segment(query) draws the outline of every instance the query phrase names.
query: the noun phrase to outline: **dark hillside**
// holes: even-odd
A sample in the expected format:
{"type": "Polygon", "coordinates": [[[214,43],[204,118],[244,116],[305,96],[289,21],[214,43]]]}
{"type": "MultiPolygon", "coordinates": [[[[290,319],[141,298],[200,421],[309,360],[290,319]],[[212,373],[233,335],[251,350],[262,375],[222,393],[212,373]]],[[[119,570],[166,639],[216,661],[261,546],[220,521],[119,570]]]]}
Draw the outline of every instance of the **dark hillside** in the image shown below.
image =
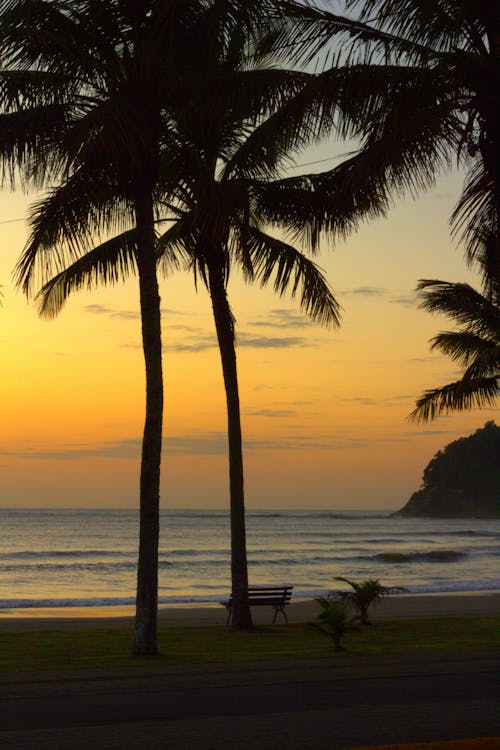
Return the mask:
{"type": "Polygon", "coordinates": [[[500,517],[500,429],[492,420],[472,435],[452,442],[434,456],[425,469],[420,489],[413,494],[405,506],[393,515],[432,517],[500,517]]]}

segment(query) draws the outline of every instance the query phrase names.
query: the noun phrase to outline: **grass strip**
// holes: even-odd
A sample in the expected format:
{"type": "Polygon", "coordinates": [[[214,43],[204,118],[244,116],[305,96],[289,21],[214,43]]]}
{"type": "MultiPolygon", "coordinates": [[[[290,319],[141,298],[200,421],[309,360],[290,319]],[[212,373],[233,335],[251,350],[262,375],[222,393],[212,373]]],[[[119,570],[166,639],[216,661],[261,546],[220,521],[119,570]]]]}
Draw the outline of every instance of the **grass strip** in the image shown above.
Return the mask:
{"type": "MultiPolygon", "coordinates": [[[[169,627],[159,629],[160,658],[154,660],[154,665],[205,662],[228,662],[282,659],[319,658],[333,656],[344,659],[351,655],[382,655],[474,650],[498,648],[500,617],[468,617],[386,621],[380,622],[370,627],[359,628],[346,636],[344,641],[345,651],[334,653],[331,641],[312,624],[300,624],[257,627],[251,631],[237,631],[224,627],[169,627]]],[[[0,636],[0,668],[1,672],[94,668],[146,664],[151,664],[153,660],[130,657],[132,634],[130,629],[113,629],[99,628],[89,630],[5,631],[0,636]]]]}

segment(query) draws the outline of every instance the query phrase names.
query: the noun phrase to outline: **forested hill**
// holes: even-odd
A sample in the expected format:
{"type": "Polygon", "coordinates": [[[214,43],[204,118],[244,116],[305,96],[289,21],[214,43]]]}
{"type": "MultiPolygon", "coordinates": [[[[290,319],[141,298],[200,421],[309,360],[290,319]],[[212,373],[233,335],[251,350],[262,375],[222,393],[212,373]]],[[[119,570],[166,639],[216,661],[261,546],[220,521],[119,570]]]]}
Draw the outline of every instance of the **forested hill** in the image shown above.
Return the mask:
{"type": "Polygon", "coordinates": [[[500,428],[491,420],[470,436],[462,438],[451,443],[437,453],[424,470],[421,488],[413,494],[405,506],[393,515],[432,517],[500,517],[500,428]]]}

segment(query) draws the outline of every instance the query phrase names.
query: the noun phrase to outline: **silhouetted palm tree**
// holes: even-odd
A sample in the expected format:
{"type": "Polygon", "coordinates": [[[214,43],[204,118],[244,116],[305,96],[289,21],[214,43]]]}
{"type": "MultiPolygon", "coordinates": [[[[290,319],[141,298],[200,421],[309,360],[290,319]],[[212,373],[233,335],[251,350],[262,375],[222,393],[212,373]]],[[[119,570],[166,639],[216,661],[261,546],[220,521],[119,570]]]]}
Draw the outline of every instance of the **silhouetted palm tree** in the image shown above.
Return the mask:
{"type": "MultiPolygon", "coordinates": [[[[265,232],[259,225],[262,214],[277,224],[284,224],[280,214],[289,209],[282,183],[270,181],[288,154],[278,131],[270,146],[260,136],[261,127],[281,104],[302,86],[304,77],[290,72],[262,69],[250,64],[248,39],[235,27],[224,35],[219,34],[221,18],[204,18],[196,46],[202,72],[199,79],[192,78],[177,108],[172,109],[161,155],[160,176],[157,193],[158,205],[167,206],[172,225],[157,241],[158,260],[176,266],[182,257],[207,286],[210,294],[221,358],[227,402],[231,509],[231,568],[234,627],[250,627],[244,503],[243,464],[239,396],[235,346],[235,324],[227,297],[227,283],[232,265],[239,265],[247,281],[272,282],[277,293],[299,294],[301,306],[312,318],[326,324],[338,324],[338,306],[322,274],[312,261],[288,243],[265,232]],[[218,97],[214,105],[213,93],[216,89],[218,97]],[[275,216],[273,206],[281,208],[275,216]]],[[[125,276],[134,269],[134,230],[94,249],[55,277],[41,290],[42,312],[49,315],[56,313],[70,292],[84,285],[125,276]]],[[[302,203],[310,197],[308,191],[302,190],[302,203]]],[[[66,205],[66,216],[72,207],[66,205]]],[[[294,195],[300,191],[296,185],[294,195]]]]}
{"type": "Polygon", "coordinates": [[[462,367],[464,371],[460,379],[444,386],[426,391],[418,401],[409,419],[425,422],[443,413],[468,410],[474,407],[493,406],[497,395],[500,366],[500,331],[499,284],[491,280],[489,297],[480,293],[467,284],[452,283],[435,280],[421,280],[418,287],[423,301],[421,306],[428,311],[445,314],[459,325],[459,330],[438,333],[432,340],[432,349],[438,349],[462,367]]]}
{"type": "Polygon", "coordinates": [[[358,11],[358,19],[337,16],[321,3],[321,10],[310,3],[288,2],[287,7],[292,19],[275,41],[276,46],[285,45],[283,54],[303,61],[322,60],[326,71],[319,75],[310,100],[325,107],[339,97],[348,98],[353,112],[357,110],[357,131],[349,132],[361,142],[365,170],[381,170],[387,189],[415,191],[433,183],[438,171],[457,161],[468,170],[466,182],[452,217],[453,231],[461,236],[469,263],[480,262],[482,274],[498,273],[499,237],[498,229],[500,168],[496,148],[500,112],[498,90],[492,83],[498,75],[499,66],[498,5],[487,0],[440,0],[430,3],[425,0],[346,0],[347,10],[358,11]],[[482,263],[485,235],[487,239],[492,265],[482,263]],[[332,57],[337,65],[329,68],[332,57]]]}
{"type": "Polygon", "coordinates": [[[313,101],[323,103],[343,97],[349,99],[359,127],[349,132],[362,143],[358,166],[372,179],[379,174],[382,190],[416,192],[433,183],[438,172],[455,161],[467,170],[465,185],[451,217],[452,232],[463,244],[467,262],[480,270],[485,300],[478,304],[481,295],[465,285],[426,280],[420,282],[424,308],[445,313],[466,325],[460,333],[437,335],[433,344],[467,368],[459,382],[427,392],[418,402],[412,418],[426,420],[443,411],[460,410],[493,403],[496,391],[498,332],[489,327],[493,310],[498,308],[498,286],[500,279],[499,219],[500,169],[496,143],[500,126],[500,104],[496,82],[500,68],[499,5],[485,0],[347,0],[346,9],[357,12],[357,19],[338,16],[321,4],[290,2],[286,5],[292,20],[274,40],[277,47],[284,44],[284,54],[305,61],[322,59],[327,70],[319,76],[313,101]],[[479,315],[475,320],[465,318],[470,303],[479,315]],[[337,63],[336,68],[327,69],[332,56],[337,63]],[[345,87],[338,80],[344,70],[345,87]],[[480,321],[487,308],[488,320],[480,321]],[[346,67],[337,66],[340,59],[346,67]]]}
{"type": "Polygon", "coordinates": [[[32,234],[17,268],[18,283],[29,294],[68,262],[91,246],[93,234],[108,230],[115,219],[117,206],[123,206],[125,217],[135,222],[136,263],[139,280],[143,344],[146,374],[146,415],[142,449],[140,487],[140,531],[134,652],[138,654],[157,654],[157,571],[159,520],[159,490],[163,400],[160,313],[160,300],[157,286],[153,195],[157,179],[158,157],[166,107],[174,94],[178,72],[192,66],[190,28],[200,9],[200,3],[189,0],[110,0],[104,3],[87,0],[20,0],[16,2],[5,0],[0,3],[0,47],[3,61],[1,147],[3,160],[37,181],[60,183],[44,206],[45,212],[36,209],[32,218],[32,234]],[[76,190],[78,185],[82,189],[77,221],[70,225],[64,217],[64,194],[76,190]],[[91,201],[84,186],[98,184],[100,192],[91,201]]]}

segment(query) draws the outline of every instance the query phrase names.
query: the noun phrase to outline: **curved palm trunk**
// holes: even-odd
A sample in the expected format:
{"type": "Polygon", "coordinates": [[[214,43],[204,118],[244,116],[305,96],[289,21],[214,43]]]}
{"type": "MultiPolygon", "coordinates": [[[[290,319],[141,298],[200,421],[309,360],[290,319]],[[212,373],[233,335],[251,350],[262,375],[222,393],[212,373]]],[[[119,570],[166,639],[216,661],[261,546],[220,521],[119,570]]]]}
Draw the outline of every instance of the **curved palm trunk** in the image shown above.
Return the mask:
{"type": "Polygon", "coordinates": [[[156,271],[155,241],[152,200],[152,192],[149,185],[137,184],[135,194],[136,227],[137,233],[137,261],[139,280],[143,346],[146,377],[146,412],[142,448],[140,483],[140,520],[136,607],[133,653],[137,655],[154,655],[158,654],[157,639],[159,513],[159,497],[163,404],[162,352],[161,341],[160,302],[156,271]]]}
{"type": "Polygon", "coordinates": [[[244,484],[239,396],[233,320],[221,271],[217,267],[209,269],[209,289],[221,358],[227,407],[229,455],[230,491],[231,547],[231,571],[233,604],[232,613],[232,627],[239,629],[252,628],[252,621],[248,598],[248,579],[244,498],[244,484]]]}

